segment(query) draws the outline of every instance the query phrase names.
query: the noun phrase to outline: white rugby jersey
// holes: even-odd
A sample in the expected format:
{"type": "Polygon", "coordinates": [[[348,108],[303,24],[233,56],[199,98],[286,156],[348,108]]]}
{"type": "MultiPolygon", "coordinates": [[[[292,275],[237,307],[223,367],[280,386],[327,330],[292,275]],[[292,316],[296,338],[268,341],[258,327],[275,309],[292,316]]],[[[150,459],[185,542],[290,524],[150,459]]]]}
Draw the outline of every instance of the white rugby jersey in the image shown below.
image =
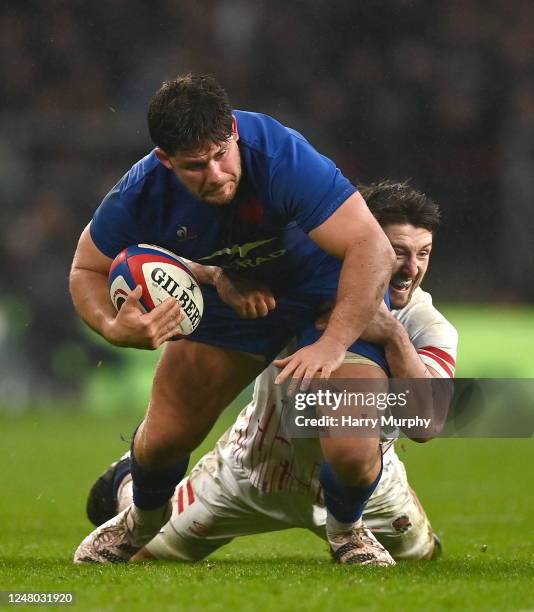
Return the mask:
{"type": "Polygon", "coordinates": [[[458,336],[457,331],[447,319],[433,306],[431,295],[418,287],[414,292],[410,301],[404,309],[392,311],[393,315],[403,324],[411,341],[424,363],[434,369],[444,378],[454,378],[456,363],[458,336]]]}
{"type": "MultiPolygon", "coordinates": [[[[295,438],[289,439],[282,426],[282,418],[287,387],[283,385],[275,385],[274,381],[279,371],[272,364],[256,379],[252,400],[242,411],[234,424],[219,441],[218,446],[223,455],[233,459],[247,475],[252,485],[263,492],[277,492],[288,491],[308,493],[315,503],[321,503],[322,493],[318,478],[322,455],[319,439],[295,438]]],[[[454,377],[458,336],[456,330],[432,304],[432,297],[417,287],[407,307],[393,313],[405,327],[421,359],[444,377],[454,377]]],[[[384,456],[384,471],[381,483],[387,480],[390,453],[395,452],[392,444],[384,456]]]]}

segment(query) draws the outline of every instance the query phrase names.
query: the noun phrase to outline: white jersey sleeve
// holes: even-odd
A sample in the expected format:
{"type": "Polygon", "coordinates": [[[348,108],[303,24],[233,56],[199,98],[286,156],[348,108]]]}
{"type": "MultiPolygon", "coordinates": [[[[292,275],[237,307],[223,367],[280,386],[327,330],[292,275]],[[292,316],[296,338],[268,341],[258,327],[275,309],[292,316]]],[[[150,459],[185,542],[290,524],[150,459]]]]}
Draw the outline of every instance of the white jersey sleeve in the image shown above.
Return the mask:
{"type": "Polygon", "coordinates": [[[458,338],[457,332],[453,325],[433,306],[431,295],[418,287],[414,292],[410,301],[405,308],[393,312],[394,316],[402,323],[406,330],[412,343],[416,349],[422,361],[436,371],[443,377],[454,378],[456,365],[458,338]]]}

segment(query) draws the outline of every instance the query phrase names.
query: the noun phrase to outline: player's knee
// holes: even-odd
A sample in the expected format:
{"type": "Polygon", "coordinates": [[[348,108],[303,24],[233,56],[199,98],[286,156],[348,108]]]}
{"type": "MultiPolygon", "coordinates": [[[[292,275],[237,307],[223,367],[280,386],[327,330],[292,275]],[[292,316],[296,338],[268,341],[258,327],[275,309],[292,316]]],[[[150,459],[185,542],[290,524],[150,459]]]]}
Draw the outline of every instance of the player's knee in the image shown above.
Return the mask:
{"type": "Polygon", "coordinates": [[[441,555],[442,551],[441,542],[431,533],[413,528],[410,532],[390,537],[386,537],[383,544],[397,561],[429,561],[438,559],[441,555]]]}
{"type": "Polygon", "coordinates": [[[380,467],[380,458],[378,445],[363,444],[362,445],[354,444],[355,440],[351,440],[352,444],[339,444],[329,445],[324,452],[325,459],[344,482],[349,485],[358,485],[365,486],[370,484],[376,479],[377,473],[380,467]]]}

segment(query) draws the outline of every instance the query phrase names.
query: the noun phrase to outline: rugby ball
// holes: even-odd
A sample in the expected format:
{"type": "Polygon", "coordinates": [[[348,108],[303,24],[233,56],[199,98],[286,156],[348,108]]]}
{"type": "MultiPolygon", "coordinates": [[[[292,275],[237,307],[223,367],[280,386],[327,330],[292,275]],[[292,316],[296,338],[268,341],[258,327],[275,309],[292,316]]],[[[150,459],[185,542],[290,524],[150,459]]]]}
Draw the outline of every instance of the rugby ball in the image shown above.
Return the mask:
{"type": "Polygon", "coordinates": [[[128,247],[119,253],[112,263],[109,273],[109,288],[111,300],[118,312],[129,293],[139,284],[142,288],[141,304],[147,313],[168,298],[172,297],[179,301],[183,312],[185,316],[180,325],[182,335],[189,335],[198,327],[203,313],[203,299],[199,284],[193,272],[181,258],[172,252],[155,245],[141,244],[128,247]]]}

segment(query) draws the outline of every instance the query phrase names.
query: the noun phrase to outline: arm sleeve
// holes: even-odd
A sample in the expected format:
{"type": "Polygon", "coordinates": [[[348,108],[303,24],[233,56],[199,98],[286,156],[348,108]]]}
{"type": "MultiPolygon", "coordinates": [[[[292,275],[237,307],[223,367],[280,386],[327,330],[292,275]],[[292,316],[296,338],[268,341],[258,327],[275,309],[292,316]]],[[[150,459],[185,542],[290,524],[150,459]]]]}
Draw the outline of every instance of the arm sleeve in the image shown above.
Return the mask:
{"type": "Polygon", "coordinates": [[[294,221],[307,233],[319,226],[325,221],[357,190],[344,176],[330,159],[320,154],[302,137],[294,133],[290,133],[277,152],[270,179],[270,196],[277,213],[289,222],[294,221]]]}
{"type": "Polygon", "coordinates": [[[417,338],[413,343],[421,359],[425,364],[430,366],[438,372],[445,378],[449,377],[454,379],[456,367],[458,336],[456,329],[450,323],[444,319],[438,319],[433,324],[428,326],[417,338]]]}
{"type": "Polygon", "coordinates": [[[424,363],[438,372],[443,378],[453,378],[455,374],[458,343],[458,333],[454,326],[433,306],[431,295],[418,288],[414,293],[408,305],[403,309],[395,312],[394,316],[400,321],[406,330],[411,342],[424,363]]]}
{"type": "Polygon", "coordinates": [[[450,347],[439,347],[432,345],[428,345],[417,349],[417,352],[421,360],[427,365],[431,367],[439,373],[444,378],[454,378],[456,367],[455,351],[450,347]]]}
{"type": "Polygon", "coordinates": [[[124,248],[141,242],[138,225],[135,221],[128,206],[133,194],[128,189],[128,198],[123,189],[123,180],[121,180],[106,196],[96,211],[90,225],[90,234],[97,248],[108,257],[113,258],[124,248]]]}

